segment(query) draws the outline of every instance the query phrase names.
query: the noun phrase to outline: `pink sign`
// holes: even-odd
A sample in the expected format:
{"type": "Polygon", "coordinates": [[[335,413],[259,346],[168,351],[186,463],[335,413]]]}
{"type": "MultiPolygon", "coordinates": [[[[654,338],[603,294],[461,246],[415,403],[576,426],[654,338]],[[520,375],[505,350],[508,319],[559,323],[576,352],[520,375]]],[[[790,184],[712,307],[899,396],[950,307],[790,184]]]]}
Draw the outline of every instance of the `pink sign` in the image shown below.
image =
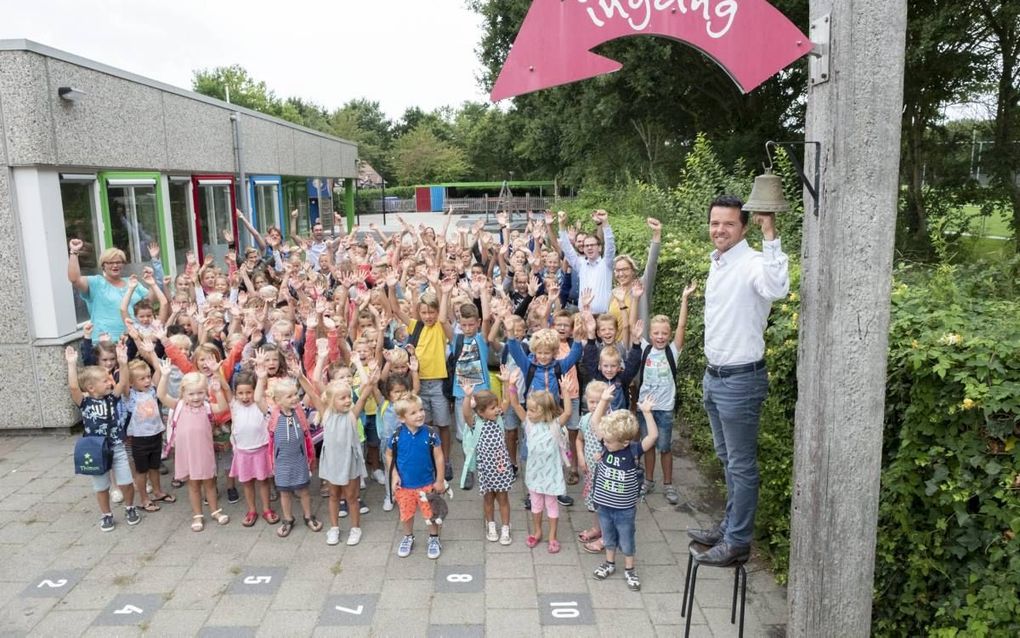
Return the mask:
{"type": "Polygon", "coordinates": [[[638,35],[657,35],[680,41],[700,50],[713,59],[726,71],[744,93],[751,91],[790,64],[812,51],[812,43],[792,22],[765,0],[534,0],[491,93],[493,101],[614,72],[622,67],[621,63],[590,52],[595,47],[613,39],[638,35]]]}

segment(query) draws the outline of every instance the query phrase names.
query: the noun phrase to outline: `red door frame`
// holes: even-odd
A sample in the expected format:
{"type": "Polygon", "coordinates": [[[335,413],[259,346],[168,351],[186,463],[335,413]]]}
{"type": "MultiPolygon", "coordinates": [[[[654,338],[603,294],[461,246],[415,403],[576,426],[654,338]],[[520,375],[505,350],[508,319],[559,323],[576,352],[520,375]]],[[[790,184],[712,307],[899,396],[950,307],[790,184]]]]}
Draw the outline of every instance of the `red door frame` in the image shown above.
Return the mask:
{"type": "Polygon", "coordinates": [[[203,211],[200,196],[201,180],[230,180],[229,193],[231,210],[230,215],[233,236],[235,240],[235,246],[238,233],[236,216],[233,212],[237,209],[236,200],[236,183],[234,174],[198,174],[192,175],[194,220],[193,221],[195,230],[198,255],[198,260],[200,264],[204,262],[203,245],[203,236],[200,221],[200,216],[203,211]]]}

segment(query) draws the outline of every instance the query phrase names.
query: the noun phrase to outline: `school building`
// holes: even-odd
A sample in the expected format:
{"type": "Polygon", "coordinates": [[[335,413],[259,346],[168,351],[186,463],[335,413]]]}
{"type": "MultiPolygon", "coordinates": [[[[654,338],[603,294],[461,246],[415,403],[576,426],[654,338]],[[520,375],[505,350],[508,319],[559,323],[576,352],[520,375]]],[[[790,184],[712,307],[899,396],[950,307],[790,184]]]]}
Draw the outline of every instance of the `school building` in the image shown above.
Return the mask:
{"type": "Polygon", "coordinates": [[[330,229],[334,223],[334,210],[353,211],[355,180],[358,174],[357,145],[301,126],[129,73],[27,40],[0,40],[0,227],[5,248],[0,251],[0,430],[36,430],[68,427],[79,419],[67,392],[65,345],[76,344],[87,312],[67,281],[67,242],[74,236],[86,243],[80,258],[83,275],[98,274],[97,256],[108,247],[122,248],[128,256],[127,274],[139,272],[148,259],[147,244],[158,241],[167,275],[182,270],[186,252],[193,251],[200,258],[212,253],[220,264],[227,250],[223,230],[239,236],[235,208],[243,209],[260,232],[273,224],[287,230],[290,210],[299,209],[298,230],[304,233],[319,218],[330,229]]]}

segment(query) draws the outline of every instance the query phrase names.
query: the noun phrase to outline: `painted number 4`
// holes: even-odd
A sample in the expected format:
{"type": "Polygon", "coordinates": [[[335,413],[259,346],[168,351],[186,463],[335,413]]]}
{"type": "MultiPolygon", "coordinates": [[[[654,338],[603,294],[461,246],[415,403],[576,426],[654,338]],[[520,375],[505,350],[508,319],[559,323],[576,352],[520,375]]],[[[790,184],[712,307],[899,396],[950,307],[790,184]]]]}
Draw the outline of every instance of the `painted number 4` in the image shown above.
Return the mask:
{"type": "Polygon", "coordinates": [[[554,618],[561,619],[572,619],[580,616],[580,612],[577,608],[578,603],[574,600],[569,602],[551,602],[550,605],[552,608],[551,614],[554,618]]]}
{"type": "Polygon", "coordinates": [[[473,581],[473,576],[470,574],[458,574],[449,574],[446,578],[447,582],[454,583],[467,583],[473,581]]]}
{"type": "Polygon", "coordinates": [[[273,578],[271,576],[249,576],[244,578],[243,583],[247,585],[269,584],[273,578]]]}
{"type": "Polygon", "coordinates": [[[68,583],[68,579],[59,579],[55,581],[47,579],[43,579],[37,586],[37,588],[41,588],[45,587],[52,588],[59,588],[63,587],[68,583]]]}

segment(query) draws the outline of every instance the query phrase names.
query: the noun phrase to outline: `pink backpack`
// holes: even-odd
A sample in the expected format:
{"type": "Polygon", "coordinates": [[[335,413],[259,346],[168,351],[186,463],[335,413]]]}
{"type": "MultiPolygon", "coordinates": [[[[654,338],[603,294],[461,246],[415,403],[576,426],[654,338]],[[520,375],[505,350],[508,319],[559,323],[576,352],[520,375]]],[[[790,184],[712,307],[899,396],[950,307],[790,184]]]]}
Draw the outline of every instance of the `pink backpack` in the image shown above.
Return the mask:
{"type": "MultiPolygon", "coordinates": [[[[310,470],[315,460],[314,446],[310,432],[310,428],[303,408],[300,404],[294,408],[294,414],[303,431],[306,455],[310,470]]],[[[269,411],[266,423],[269,435],[269,444],[267,448],[270,470],[274,469],[274,448],[275,428],[278,422],[281,412],[280,408],[275,405],[269,411]]]]}

